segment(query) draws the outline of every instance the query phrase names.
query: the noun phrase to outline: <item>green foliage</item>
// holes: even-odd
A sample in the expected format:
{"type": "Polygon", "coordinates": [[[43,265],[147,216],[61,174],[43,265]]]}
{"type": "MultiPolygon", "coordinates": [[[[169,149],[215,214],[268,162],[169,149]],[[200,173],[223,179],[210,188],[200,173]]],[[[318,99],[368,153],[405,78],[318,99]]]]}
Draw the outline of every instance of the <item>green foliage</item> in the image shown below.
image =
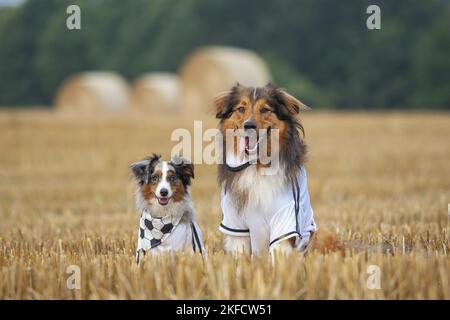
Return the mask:
{"type": "Polygon", "coordinates": [[[416,81],[416,87],[422,89],[412,92],[409,102],[414,106],[425,109],[429,107],[438,108],[449,107],[450,103],[449,99],[450,93],[450,19],[446,19],[438,19],[433,23],[432,27],[421,35],[417,42],[414,52],[415,58],[417,62],[414,66],[413,71],[414,80],[416,81]]]}
{"type": "Polygon", "coordinates": [[[332,93],[326,91],[313,84],[309,79],[292,69],[292,67],[280,59],[273,55],[268,54],[263,57],[272,68],[270,70],[273,77],[273,82],[279,84],[284,83],[283,87],[292,94],[297,97],[301,97],[301,101],[310,107],[312,105],[331,108],[333,107],[332,101],[334,101],[334,97],[332,97],[332,93]]]}
{"type": "Polygon", "coordinates": [[[93,69],[104,69],[117,71],[131,80],[147,71],[177,71],[185,56],[200,45],[226,45],[243,47],[256,51],[266,59],[277,84],[286,88],[312,107],[351,108],[450,108],[450,0],[418,0],[376,1],[381,9],[381,30],[367,30],[366,25],[366,8],[373,2],[368,0],[349,0],[344,3],[336,0],[236,0],[220,1],[198,0],[29,0],[21,7],[0,9],[0,105],[51,104],[57,88],[66,77],[76,72],[93,69]],[[82,30],[70,31],[66,28],[66,7],[71,4],[78,4],[81,8],[82,30]]]}

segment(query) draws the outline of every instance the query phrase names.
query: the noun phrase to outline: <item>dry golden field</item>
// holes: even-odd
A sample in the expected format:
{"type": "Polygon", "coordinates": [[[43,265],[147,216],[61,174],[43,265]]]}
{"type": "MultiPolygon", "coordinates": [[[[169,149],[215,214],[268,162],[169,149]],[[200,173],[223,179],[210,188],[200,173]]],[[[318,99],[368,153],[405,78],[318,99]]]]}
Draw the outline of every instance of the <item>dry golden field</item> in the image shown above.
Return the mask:
{"type": "MultiPolygon", "coordinates": [[[[138,268],[133,260],[137,232],[138,214],[134,207],[133,184],[129,176],[128,165],[152,152],[159,152],[167,157],[174,143],[169,140],[172,129],[180,127],[192,129],[194,119],[169,116],[133,115],[120,116],[104,115],[86,117],[38,111],[12,113],[4,111],[0,115],[0,299],[240,299],[450,299],[450,231],[448,206],[450,199],[450,114],[364,113],[342,113],[308,112],[303,119],[310,151],[308,164],[309,186],[318,227],[325,225],[336,231],[340,239],[355,249],[345,257],[336,254],[280,257],[273,267],[268,257],[251,258],[247,257],[232,258],[224,255],[221,246],[222,237],[217,230],[221,215],[214,166],[197,166],[192,191],[200,224],[208,250],[208,259],[204,261],[198,256],[182,255],[145,260],[138,268]],[[68,265],[79,265],[81,273],[81,290],[69,290],[66,285],[68,265]],[[380,267],[380,289],[367,288],[369,265],[380,267]],[[380,252],[377,247],[390,248],[392,253],[380,252]]],[[[205,117],[204,128],[215,127],[215,119],[205,117]]]]}

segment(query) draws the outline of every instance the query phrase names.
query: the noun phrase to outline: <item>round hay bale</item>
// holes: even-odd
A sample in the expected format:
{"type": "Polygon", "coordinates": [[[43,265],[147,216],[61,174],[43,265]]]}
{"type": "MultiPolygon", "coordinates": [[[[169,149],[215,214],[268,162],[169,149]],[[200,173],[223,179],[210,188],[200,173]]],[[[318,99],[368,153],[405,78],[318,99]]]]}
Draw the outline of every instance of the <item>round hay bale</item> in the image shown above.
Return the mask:
{"type": "Polygon", "coordinates": [[[124,111],[128,108],[129,100],[129,90],[127,82],[118,74],[110,72],[83,72],[67,79],[62,85],[56,96],[56,105],[58,109],[71,112],[84,112],[88,113],[95,112],[115,112],[124,111]]]}
{"type": "Polygon", "coordinates": [[[149,73],[140,77],[134,82],[132,90],[132,105],[133,109],[145,112],[159,111],[174,111],[178,109],[180,89],[180,81],[178,75],[167,73],[149,73]]]}
{"type": "Polygon", "coordinates": [[[269,82],[271,77],[268,69],[264,61],[254,52],[244,49],[229,47],[206,47],[196,51],[189,56],[181,67],[180,76],[182,81],[181,100],[183,110],[205,112],[211,104],[213,98],[221,92],[225,91],[238,82],[247,86],[262,86],[269,82]]]}

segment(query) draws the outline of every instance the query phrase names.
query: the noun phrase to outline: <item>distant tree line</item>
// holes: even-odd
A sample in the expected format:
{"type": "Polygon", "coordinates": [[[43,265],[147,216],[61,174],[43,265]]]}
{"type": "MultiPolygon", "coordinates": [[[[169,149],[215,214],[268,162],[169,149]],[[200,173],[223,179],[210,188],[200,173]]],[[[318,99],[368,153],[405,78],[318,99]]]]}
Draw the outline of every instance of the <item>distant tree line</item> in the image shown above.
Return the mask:
{"type": "Polygon", "coordinates": [[[450,109],[450,0],[346,0],[245,0],[210,1],[206,0],[29,0],[20,7],[0,9],[0,106],[51,105],[56,91],[62,80],[76,72],[93,69],[105,69],[117,71],[131,80],[147,71],[176,71],[187,54],[199,46],[208,45],[227,45],[248,48],[257,52],[266,59],[276,83],[288,89],[313,107],[341,108],[391,108],[450,109]],[[81,7],[81,30],[69,31],[66,27],[66,7],[74,3],[81,7]],[[381,30],[368,30],[366,26],[366,7],[376,3],[381,9],[381,30]]]}

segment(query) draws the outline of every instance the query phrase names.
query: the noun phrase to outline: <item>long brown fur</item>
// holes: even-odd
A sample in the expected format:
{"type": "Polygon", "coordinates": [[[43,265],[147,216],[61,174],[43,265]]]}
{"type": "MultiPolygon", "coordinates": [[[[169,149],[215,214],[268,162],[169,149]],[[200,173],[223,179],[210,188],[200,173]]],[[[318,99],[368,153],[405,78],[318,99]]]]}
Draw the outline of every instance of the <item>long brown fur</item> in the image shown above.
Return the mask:
{"type": "MultiPolygon", "coordinates": [[[[280,145],[280,164],[284,167],[286,179],[290,181],[294,179],[299,169],[304,163],[306,159],[307,147],[300,132],[304,135],[304,129],[298,116],[299,112],[308,108],[304,104],[289,94],[283,89],[277,87],[271,84],[257,88],[244,86],[237,84],[228,92],[220,94],[214,101],[214,105],[216,113],[216,118],[220,119],[219,127],[224,137],[227,129],[243,129],[243,121],[251,115],[258,125],[257,129],[266,129],[269,127],[279,129],[280,145]],[[246,110],[241,115],[236,109],[242,107],[246,110]],[[269,109],[269,112],[261,114],[263,108],[269,109]]],[[[219,163],[218,170],[218,180],[219,184],[224,185],[226,193],[232,186],[233,182],[243,172],[232,172],[226,169],[225,165],[219,163]]],[[[247,198],[245,194],[240,194],[235,197],[237,206],[241,207],[245,206],[247,198]]],[[[223,150],[226,150],[225,138],[223,144],[223,150]]],[[[260,164],[257,164],[257,168],[260,168],[260,164]]]]}
{"type": "Polygon", "coordinates": [[[312,236],[308,248],[308,252],[313,251],[325,254],[332,252],[340,252],[341,254],[345,254],[345,248],[341,242],[338,239],[335,233],[330,230],[326,228],[319,228],[312,236]]]}
{"type": "MultiPolygon", "coordinates": [[[[310,109],[306,105],[282,89],[270,84],[259,88],[248,87],[237,84],[229,91],[221,94],[215,99],[214,103],[216,118],[220,119],[219,128],[225,136],[226,129],[242,129],[244,120],[251,116],[257,124],[258,129],[264,129],[271,125],[280,130],[280,161],[284,167],[286,180],[294,178],[300,167],[305,163],[307,147],[303,139],[305,132],[298,116],[300,111],[310,109]],[[261,108],[267,108],[270,112],[261,114],[261,108]],[[242,113],[237,109],[243,108],[242,113]]],[[[334,233],[325,228],[321,228],[312,235],[308,250],[317,251],[323,253],[338,251],[344,253],[344,248],[334,233]]],[[[225,187],[225,193],[229,190],[233,192],[233,182],[243,172],[234,172],[227,170],[226,166],[221,164],[218,169],[218,182],[225,187]]],[[[238,207],[245,206],[247,197],[246,193],[241,191],[232,195],[238,207]]],[[[293,247],[294,245],[292,237],[289,241],[293,247]]],[[[222,150],[226,150],[225,144],[222,150]]]]}

